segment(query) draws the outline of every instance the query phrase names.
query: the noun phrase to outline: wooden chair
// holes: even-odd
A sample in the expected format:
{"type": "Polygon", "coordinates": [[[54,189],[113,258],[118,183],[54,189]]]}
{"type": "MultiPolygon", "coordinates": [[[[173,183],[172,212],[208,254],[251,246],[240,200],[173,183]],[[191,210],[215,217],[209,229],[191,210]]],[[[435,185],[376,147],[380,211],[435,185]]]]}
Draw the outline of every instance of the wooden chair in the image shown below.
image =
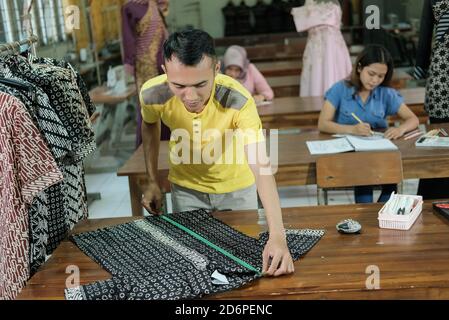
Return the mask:
{"type": "Polygon", "coordinates": [[[324,203],[326,205],[328,204],[327,193],[328,189],[359,186],[390,184],[401,184],[403,177],[402,161],[400,152],[396,151],[391,152],[355,152],[323,156],[317,159],[316,165],[317,183],[318,189],[317,200],[319,205],[324,203]]]}

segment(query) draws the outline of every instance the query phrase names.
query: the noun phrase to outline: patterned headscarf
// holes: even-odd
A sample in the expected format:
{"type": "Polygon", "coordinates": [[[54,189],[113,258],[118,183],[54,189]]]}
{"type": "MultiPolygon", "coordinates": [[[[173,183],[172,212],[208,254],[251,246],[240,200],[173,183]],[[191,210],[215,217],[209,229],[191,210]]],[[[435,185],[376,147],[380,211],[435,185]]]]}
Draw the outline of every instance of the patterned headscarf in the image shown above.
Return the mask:
{"type": "Polygon", "coordinates": [[[247,72],[250,62],[247,58],[247,54],[245,49],[241,46],[233,45],[228,48],[225,53],[223,62],[225,70],[227,67],[232,65],[240,67],[242,71],[240,75],[239,79],[244,80],[246,77],[247,72]]]}

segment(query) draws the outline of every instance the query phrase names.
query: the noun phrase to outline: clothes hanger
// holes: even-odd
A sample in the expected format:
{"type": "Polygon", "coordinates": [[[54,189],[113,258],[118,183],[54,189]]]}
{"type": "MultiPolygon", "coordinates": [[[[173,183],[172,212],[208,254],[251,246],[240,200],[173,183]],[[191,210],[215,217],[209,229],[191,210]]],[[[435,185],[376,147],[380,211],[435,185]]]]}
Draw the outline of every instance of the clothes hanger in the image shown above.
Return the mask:
{"type": "MultiPolygon", "coordinates": [[[[35,95],[33,86],[27,84],[19,80],[9,78],[5,78],[0,76],[0,83],[1,83],[19,90],[27,90],[32,98],[33,102],[34,102],[36,98],[35,95]]],[[[20,54],[20,49],[21,47],[19,42],[15,42],[13,43],[9,43],[5,45],[8,49],[8,51],[12,53],[13,55],[20,54]]]]}

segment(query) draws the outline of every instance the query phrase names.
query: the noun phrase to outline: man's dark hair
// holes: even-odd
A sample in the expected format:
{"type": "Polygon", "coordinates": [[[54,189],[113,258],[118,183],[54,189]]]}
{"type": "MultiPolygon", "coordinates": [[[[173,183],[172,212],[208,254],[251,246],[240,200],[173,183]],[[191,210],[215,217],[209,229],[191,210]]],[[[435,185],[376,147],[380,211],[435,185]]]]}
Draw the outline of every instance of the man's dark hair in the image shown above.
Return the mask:
{"type": "Polygon", "coordinates": [[[213,38],[207,32],[197,29],[188,29],[172,33],[165,42],[163,46],[164,57],[165,61],[170,61],[174,55],[183,64],[187,66],[196,66],[202,59],[204,55],[216,60],[216,55],[213,38]]]}

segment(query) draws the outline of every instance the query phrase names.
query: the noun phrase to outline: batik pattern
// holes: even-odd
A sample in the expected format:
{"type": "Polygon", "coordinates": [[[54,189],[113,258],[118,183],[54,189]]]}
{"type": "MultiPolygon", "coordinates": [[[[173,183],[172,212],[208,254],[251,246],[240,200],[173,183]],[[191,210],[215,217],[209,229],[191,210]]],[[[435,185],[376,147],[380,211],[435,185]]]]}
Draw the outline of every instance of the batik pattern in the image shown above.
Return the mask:
{"type": "MultiPolygon", "coordinates": [[[[190,299],[237,288],[261,276],[246,268],[161,218],[157,217],[147,217],[145,219],[72,236],[71,240],[84,252],[112,274],[112,279],[73,288],[66,289],[66,299],[190,299]],[[225,275],[229,284],[216,285],[210,277],[215,271],[225,275]]],[[[260,270],[262,265],[262,254],[268,238],[268,233],[262,234],[259,239],[252,238],[230,227],[203,210],[168,215],[171,219],[199,234],[213,243],[260,270]]],[[[287,242],[293,259],[297,260],[315,245],[324,234],[323,230],[286,230],[287,242]]]]}
{"type": "Polygon", "coordinates": [[[46,57],[38,57],[33,60],[34,63],[46,64],[70,70],[74,76],[80,93],[83,100],[86,108],[88,112],[89,117],[93,115],[96,110],[96,106],[92,101],[89,94],[89,91],[86,85],[79,72],[74,69],[69,62],[46,57]]]}
{"type": "Polygon", "coordinates": [[[441,119],[449,119],[449,49],[449,0],[425,0],[423,7],[423,15],[421,21],[421,26],[420,37],[417,52],[414,76],[417,80],[427,78],[426,86],[425,109],[430,118],[441,119]]]}
{"type": "MultiPolygon", "coordinates": [[[[37,87],[33,86],[34,92],[18,90],[0,84],[0,91],[7,93],[17,98],[21,101],[32,118],[34,123],[39,130],[60,169],[64,168],[61,162],[68,161],[70,150],[70,143],[67,132],[50,105],[47,96],[37,87]]],[[[54,185],[36,195],[28,211],[29,215],[29,243],[30,247],[29,254],[30,271],[32,276],[40,266],[45,261],[47,254],[51,254],[53,250],[47,252],[48,241],[53,239],[52,234],[54,233],[49,228],[49,217],[64,213],[63,201],[64,197],[61,191],[61,185],[63,182],[54,185]]],[[[18,78],[11,76],[6,72],[1,74],[13,80],[29,85],[29,83],[18,78]]]]}
{"type": "Polygon", "coordinates": [[[28,207],[36,195],[50,186],[62,180],[62,175],[45,143],[22,103],[13,96],[0,92],[0,254],[0,299],[14,299],[26,282],[30,274],[29,261],[29,224],[28,207]]]}
{"type": "Polygon", "coordinates": [[[11,57],[9,68],[14,75],[21,78],[42,89],[47,95],[55,112],[67,130],[72,143],[73,161],[77,162],[82,160],[96,148],[96,145],[88,111],[82,98],[73,73],[71,70],[44,64],[34,64],[30,65],[24,60],[17,57],[11,57]]]}
{"type": "MultiPolygon", "coordinates": [[[[73,143],[64,125],[61,121],[46,93],[37,85],[29,82],[22,74],[32,71],[26,60],[18,56],[1,57],[0,64],[0,76],[31,86],[34,90],[17,89],[4,85],[0,85],[0,91],[6,92],[18,98],[23,102],[47,144],[64,176],[64,181],[49,188],[37,195],[29,210],[30,222],[29,238],[30,242],[30,266],[32,275],[66,236],[68,231],[80,220],[87,217],[87,205],[82,164],[72,150],[73,143]]],[[[74,95],[78,95],[78,100],[83,102],[77,103],[80,112],[85,115],[88,106],[88,114],[95,112],[95,108],[90,99],[84,83],[77,73],[71,69],[67,62],[44,58],[37,58],[34,63],[41,62],[56,66],[67,67],[66,74],[76,75],[76,82],[80,87],[78,91],[75,87],[71,89],[74,95]]],[[[60,88],[61,92],[67,88],[60,88]]],[[[78,112],[75,108],[72,112],[78,112]]]]}

